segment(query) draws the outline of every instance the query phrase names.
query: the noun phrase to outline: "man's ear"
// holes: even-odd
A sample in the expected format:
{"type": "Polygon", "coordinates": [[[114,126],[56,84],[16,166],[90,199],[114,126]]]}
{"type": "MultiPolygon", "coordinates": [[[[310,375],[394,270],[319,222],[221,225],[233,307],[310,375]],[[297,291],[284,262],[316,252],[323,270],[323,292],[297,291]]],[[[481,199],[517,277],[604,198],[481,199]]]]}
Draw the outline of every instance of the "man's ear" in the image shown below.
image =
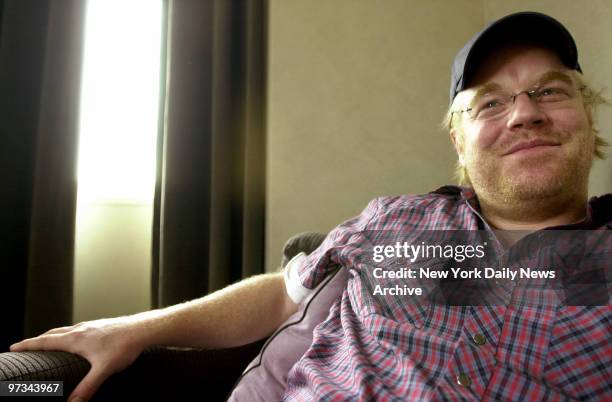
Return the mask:
{"type": "Polygon", "coordinates": [[[458,156],[459,163],[463,166],[464,165],[463,150],[464,152],[462,133],[461,133],[455,128],[454,128],[450,130],[450,136],[458,156]]]}

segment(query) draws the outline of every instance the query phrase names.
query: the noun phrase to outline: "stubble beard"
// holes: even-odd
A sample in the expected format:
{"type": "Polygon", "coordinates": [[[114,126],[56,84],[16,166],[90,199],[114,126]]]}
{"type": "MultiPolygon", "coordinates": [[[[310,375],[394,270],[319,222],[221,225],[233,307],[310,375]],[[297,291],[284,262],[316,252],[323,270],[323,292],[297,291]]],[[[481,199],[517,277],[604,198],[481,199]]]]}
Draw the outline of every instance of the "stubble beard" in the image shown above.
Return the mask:
{"type": "Polygon", "coordinates": [[[593,160],[593,137],[583,134],[576,150],[562,159],[552,155],[544,155],[526,158],[521,163],[523,168],[522,173],[502,172],[501,166],[497,161],[498,157],[476,153],[467,158],[473,163],[468,163],[467,168],[473,186],[480,198],[486,198],[492,204],[511,209],[517,212],[524,206],[522,214],[533,212],[533,208],[541,208],[550,207],[551,202],[559,203],[568,198],[572,198],[573,193],[586,191],[589,175],[593,160]],[[542,168],[548,169],[550,174],[538,174],[542,168]],[[531,176],[526,172],[537,172],[531,176]]]}

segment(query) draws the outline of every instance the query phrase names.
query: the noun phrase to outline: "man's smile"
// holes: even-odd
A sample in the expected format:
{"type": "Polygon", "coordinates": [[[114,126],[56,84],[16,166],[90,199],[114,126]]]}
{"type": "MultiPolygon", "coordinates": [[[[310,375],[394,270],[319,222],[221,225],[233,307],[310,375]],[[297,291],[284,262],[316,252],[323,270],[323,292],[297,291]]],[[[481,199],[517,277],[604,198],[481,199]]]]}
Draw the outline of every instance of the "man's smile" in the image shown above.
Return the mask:
{"type": "Polygon", "coordinates": [[[547,150],[560,146],[560,143],[549,140],[536,139],[528,141],[523,141],[516,144],[503,154],[503,156],[511,155],[516,154],[525,154],[547,150]]]}

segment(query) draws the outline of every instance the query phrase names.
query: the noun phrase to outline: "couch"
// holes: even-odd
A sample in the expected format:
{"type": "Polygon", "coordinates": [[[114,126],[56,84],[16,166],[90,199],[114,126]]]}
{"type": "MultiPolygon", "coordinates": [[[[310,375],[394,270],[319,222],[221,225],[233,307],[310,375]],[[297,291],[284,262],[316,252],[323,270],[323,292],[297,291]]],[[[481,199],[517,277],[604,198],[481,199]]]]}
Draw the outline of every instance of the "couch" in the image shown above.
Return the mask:
{"type": "MultiPolygon", "coordinates": [[[[154,400],[192,400],[195,395],[197,400],[217,401],[226,399],[245,367],[258,353],[265,341],[261,340],[254,343],[234,348],[218,350],[207,350],[165,347],[155,347],[147,350],[128,368],[109,377],[91,401],[154,400]]],[[[15,352],[0,353],[0,381],[63,381],[65,399],[88,372],[90,365],[87,360],[77,355],[64,352],[48,351],[15,352]]],[[[301,252],[310,253],[325,239],[323,234],[312,232],[305,232],[292,237],[285,244],[282,254],[281,266],[285,266],[292,257],[301,252]]],[[[39,398],[48,402],[48,396],[39,398]]],[[[37,400],[32,397],[28,397],[28,401],[37,400]]],[[[3,396],[2,401],[9,400],[3,396]]]]}

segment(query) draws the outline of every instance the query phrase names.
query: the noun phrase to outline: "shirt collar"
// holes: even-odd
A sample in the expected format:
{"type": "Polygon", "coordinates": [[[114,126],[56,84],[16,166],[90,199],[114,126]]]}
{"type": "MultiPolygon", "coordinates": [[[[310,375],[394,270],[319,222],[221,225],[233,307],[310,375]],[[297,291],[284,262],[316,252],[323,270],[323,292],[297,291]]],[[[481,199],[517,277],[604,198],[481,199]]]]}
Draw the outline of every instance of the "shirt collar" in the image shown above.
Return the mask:
{"type": "MultiPolygon", "coordinates": [[[[584,219],[576,223],[554,227],[556,229],[593,229],[605,226],[612,230],[612,192],[604,195],[590,198],[587,204],[586,215],[584,219]]],[[[474,189],[470,187],[448,186],[449,187],[454,187],[463,200],[467,201],[476,212],[481,212],[478,198],[474,189]]]]}

